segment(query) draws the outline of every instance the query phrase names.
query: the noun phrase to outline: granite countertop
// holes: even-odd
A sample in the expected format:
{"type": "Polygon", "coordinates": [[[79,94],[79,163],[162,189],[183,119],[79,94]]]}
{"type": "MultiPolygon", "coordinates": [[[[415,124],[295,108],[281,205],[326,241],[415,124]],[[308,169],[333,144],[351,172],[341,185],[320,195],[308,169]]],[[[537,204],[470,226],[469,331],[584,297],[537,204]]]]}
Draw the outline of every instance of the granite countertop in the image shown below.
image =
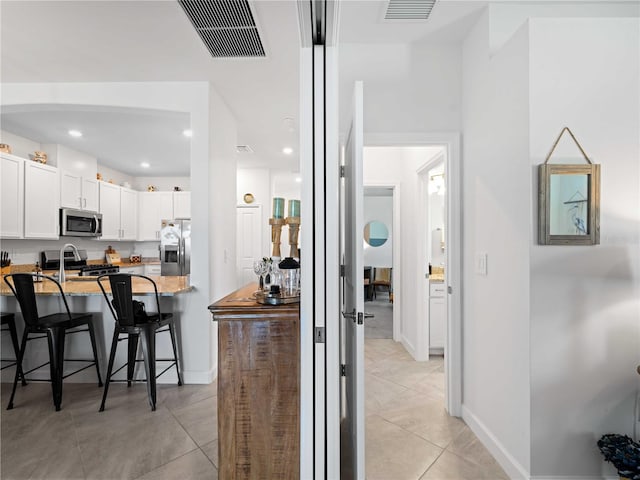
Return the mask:
{"type": "MultiPolygon", "coordinates": [[[[79,296],[102,295],[99,285],[97,284],[96,277],[90,277],[68,276],[66,282],[61,284],[65,294],[69,296],[79,296]]],[[[189,283],[189,276],[150,276],[156,283],[159,295],[164,296],[171,296],[189,291],[193,288],[189,283]]],[[[153,286],[150,282],[140,278],[132,278],[132,289],[134,295],[151,295],[154,293],[153,286]]],[[[46,280],[34,284],[36,295],[59,295],[59,290],[53,282],[46,280]]],[[[3,280],[0,285],[0,295],[5,296],[9,296],[13,294],[3,280]]],[[[109,282],[105,280],[103,284],[108,293],[110,290],[109,282]]]]}

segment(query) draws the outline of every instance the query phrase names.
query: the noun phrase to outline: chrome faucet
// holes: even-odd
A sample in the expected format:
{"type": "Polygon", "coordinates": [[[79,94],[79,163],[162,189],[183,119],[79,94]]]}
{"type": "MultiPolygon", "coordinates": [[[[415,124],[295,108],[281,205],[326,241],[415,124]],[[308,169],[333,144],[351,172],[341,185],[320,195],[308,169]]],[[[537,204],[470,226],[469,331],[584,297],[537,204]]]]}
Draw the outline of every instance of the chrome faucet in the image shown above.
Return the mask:
{"type": "Polygon", "coordinates": [[[75,245],[68,243],[63,246],[60,250],[59,258],[60,260],[60,267],[58,277],[58,281],[61,283],[65,282],[64,261],[64,254],[65,250],[69,247],[73,249],[74,255],[74,261],[80,261],[81,259],[77,248],[75,245]]]}

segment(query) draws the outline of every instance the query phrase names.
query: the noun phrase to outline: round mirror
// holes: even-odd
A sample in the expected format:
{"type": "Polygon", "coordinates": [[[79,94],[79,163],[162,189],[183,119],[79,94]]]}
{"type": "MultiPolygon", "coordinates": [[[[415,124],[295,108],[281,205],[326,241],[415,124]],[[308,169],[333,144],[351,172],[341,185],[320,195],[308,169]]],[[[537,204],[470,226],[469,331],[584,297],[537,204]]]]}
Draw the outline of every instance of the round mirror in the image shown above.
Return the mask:
{"type": "Polygon", "coordinates": [[[364,229],[364,238],[367,243],[368,244],[373,247],[377,247],[381,246],[386,243],[388,238],[389,234],[388,230],[385,224],[379,221],[372,221],[367,223],[364,229]]]}

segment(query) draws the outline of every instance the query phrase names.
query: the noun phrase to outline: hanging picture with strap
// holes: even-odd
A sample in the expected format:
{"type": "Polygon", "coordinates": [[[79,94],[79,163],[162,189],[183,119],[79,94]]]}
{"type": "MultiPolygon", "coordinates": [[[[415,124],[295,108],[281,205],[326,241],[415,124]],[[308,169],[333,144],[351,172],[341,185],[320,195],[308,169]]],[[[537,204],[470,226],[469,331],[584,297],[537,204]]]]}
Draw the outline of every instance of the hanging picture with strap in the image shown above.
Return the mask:
{"type": "Polygon", "coordinates": [[[555,142],[544,163],[539,166],[538,205],[538,214],[539,220],[538,229],[539,245],[599,245],[600,235],[599,223],[600,203],[600,165],[592,162],[569,128],[564,127],[555,142]],[[549,162],[554,151],[565,131],[569,134],[585,159],[586,164],[554,164],[549,162]]]}

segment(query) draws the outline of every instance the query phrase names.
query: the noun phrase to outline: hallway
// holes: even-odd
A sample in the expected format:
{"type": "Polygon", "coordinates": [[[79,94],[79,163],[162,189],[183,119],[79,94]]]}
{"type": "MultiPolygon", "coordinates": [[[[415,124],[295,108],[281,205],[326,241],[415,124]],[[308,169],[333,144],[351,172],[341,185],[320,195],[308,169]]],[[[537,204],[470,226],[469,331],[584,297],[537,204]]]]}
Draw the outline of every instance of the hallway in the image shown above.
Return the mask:
{"type": "Polygon", "coordinates": [[[366,471],[368,480],[481,480],[499,480],[508,478],[502,469],[462,420],[448,416],[444,408],[444,367],[442,357],[427,363],[414,361],[401,344],[389,339],[366,338],[365,344],[366,438],[366,471]]]}

